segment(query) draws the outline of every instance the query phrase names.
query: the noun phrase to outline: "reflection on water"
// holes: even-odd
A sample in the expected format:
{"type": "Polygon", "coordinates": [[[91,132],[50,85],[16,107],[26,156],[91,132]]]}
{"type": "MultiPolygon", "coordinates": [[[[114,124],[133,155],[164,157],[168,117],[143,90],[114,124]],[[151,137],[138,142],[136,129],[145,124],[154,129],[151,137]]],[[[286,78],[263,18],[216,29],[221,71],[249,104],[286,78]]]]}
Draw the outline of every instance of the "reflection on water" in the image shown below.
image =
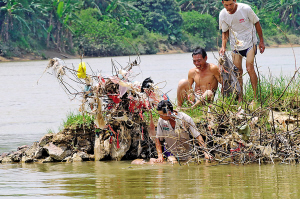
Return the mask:
{"type": "Polygon", "coordinates": [[[34,197],[46,197],[46,196],[58,198],[76,197],[85,198],[197,198],[299,198],[300,194],[298,190],[300,183],[298,179],[300,175],[298,166],[288,165],[265,165],[259,166],[255,164],[243,166],[228,165],[214,166],[207,164],[185,166],[173,165],[131,165],[127,162],[93,162],[37,164],[13,164],[0,166],[0,196],[8,196],[15,197],[19,196],[34,197]]]}

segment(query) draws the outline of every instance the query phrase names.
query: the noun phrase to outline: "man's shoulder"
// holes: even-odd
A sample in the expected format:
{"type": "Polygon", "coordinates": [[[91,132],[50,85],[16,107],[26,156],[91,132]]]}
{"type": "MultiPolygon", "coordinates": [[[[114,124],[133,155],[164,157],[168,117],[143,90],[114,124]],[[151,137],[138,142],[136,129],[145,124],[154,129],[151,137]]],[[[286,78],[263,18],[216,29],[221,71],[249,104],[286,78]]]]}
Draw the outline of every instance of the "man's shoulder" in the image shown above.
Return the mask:
{"type": "Polygon", "coordinates": [[[250,5],[243,3],[236,3],[238,4],[238,8],[241,10],[247,10],[252,9],[250,6],[250,5]]]}
{"type": "Polygon", "coordinates": [[[197,67],[194,67],[189,70],[189,75],[191,73],[195,73],[197,69],[197,67]]]}
{"type": "Polygon", "coordinates": [[[188,120],[192,119],[190,116],[183,112],[178,112],[178,113],[177,117],[184,120],[188,120]]]}
{"type": "Polygon", "coordinates": [[[211,70],[219,70],[219,67],[216,65],[212,63],[209,63],[210,69],[211,70]]]}
{"type": "Polygon", "coordinates": [[[218,67],[218,66],[212,63],[209,63],[210,67],[213,68],[218,67]]]}
{"type": "Polygon", "coordinates": [[[224,8],[220,11],[219,16],[220,20],[221,19],[225,17],[226,14],[228,14],[227,10],[224,8]]]}

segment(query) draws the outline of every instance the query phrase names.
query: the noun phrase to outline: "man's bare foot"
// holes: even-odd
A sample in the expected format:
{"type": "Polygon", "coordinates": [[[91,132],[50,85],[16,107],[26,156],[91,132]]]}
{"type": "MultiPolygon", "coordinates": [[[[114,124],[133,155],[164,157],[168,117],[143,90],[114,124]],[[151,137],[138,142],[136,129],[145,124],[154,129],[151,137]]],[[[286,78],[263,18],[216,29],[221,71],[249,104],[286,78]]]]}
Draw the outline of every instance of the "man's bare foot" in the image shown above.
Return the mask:
{"type": "Polygon", "coordinates": [[[177,161],[175,157],[173,156],[169,156],[167,160],[169,161],[167,162],[171,162],[173,164],[177,163],[177,161]]]}
{"type": "Polygon", "coordinates": [[[257,102],[254,100],[252,100],[249,105],[249,109],[251,110],[255,110],[253,109],[257,106],[257,102]]]}

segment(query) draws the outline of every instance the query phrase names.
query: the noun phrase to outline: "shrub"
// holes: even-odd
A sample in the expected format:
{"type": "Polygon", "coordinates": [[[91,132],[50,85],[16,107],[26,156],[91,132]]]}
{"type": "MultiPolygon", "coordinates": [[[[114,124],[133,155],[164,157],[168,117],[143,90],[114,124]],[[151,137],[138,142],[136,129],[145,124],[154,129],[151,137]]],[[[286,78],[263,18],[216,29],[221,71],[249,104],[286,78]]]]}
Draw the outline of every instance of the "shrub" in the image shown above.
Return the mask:
{"type": "Polygon", "coordinates": [[[217,22],[212,16],[207,14],[203,14],[203,15],[198,12],[194,11],[190,11],[192,12],[186,12],[182,13],[183,21],[183,26],[182,26],[185,37],[185,38],[189,38],[187,44],[189,49],[194,49],[195,46],[199,46],[199,43],[202,48],[213,49],[216,47],[217,29],[217,22]]]}

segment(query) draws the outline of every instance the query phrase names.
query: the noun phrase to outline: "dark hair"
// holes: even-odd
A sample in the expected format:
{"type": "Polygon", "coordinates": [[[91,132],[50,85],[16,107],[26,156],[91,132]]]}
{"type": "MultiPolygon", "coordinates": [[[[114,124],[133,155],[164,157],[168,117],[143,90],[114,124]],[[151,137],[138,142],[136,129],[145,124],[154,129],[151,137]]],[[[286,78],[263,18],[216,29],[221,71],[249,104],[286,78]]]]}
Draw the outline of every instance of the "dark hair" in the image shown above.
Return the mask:
{"type": "Polygon", "coordinates": [[[167,113],[169,111],[173,112],[173,106],[170,102],[166,100],[163,100],[159,102],[157,107],[157,111],[163,111],[163,113],[167,113]]]}
{"type": "Polygon", "coordinates": [[[141,88],[141,92],[144,92],[144,88],[149,88],[152,86],[150,85],[154,83],[152,79],[149,77],[145,79],[142,84],[141,88]]]}
{"type": "Polygon", "coordinates": [[[199,54],[201,54],[204,59],[207,55],[206,51],[202,48],[200,47],[198,47],[193,51],[192,56],[199,54]]]}

